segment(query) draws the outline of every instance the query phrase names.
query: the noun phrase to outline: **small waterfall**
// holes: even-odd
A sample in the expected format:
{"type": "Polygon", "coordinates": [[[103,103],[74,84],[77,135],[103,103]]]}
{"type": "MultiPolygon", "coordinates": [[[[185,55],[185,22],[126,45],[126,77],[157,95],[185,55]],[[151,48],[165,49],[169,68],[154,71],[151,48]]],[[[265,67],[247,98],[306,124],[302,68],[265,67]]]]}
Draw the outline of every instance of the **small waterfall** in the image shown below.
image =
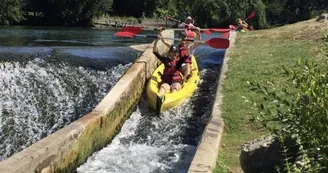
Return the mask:
{"type": "Polygon", "coordinates": [[[44,52],[22,61],[10,61],[8,58],[0,63],[0,161],[25,148],[68,124],[89,112],[96,106],[126,70],[130,67],[131,63],[123,65],[121,61],[110,59],[91,59],[78,57],[58,56],[58,52],[54,51],[46,53],[44,52]]]}

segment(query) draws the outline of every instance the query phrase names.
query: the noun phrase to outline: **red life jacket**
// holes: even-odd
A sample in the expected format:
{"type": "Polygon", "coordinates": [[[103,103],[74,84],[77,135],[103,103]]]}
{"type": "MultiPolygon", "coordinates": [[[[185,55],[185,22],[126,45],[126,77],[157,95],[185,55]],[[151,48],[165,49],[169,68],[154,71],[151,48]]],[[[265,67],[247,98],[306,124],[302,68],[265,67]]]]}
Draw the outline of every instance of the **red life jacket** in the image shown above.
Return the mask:
{"type": "Polygon", "coordinates": [[[183,46],[185,45],[179,44],[178,48],[179,46],[179,58],[185,58],[185,63],[187,63],[191,64],[191,56],[187,57],[186,56],[187,52],[185,47],[183,46]]]}
{"type": "Polygon", "coordinates": [[[187,54],[185,46],[181,44],[180,43],[178,47],[179,49],[179,58],[184,58],[186,55],[187,54]]]}
{"type": "Polygon", "coordinates": [[[178,60],[178,58],[176,58],[172,61],[171,61],[168,59],[165,60],[164,65],[165,66],[164,71],[162,77],[162,81],[166,83],[171,84],[175,82],[181,82],[182,80],[182,76],[181,78],[180,72],[176,67],[178,60]]]}

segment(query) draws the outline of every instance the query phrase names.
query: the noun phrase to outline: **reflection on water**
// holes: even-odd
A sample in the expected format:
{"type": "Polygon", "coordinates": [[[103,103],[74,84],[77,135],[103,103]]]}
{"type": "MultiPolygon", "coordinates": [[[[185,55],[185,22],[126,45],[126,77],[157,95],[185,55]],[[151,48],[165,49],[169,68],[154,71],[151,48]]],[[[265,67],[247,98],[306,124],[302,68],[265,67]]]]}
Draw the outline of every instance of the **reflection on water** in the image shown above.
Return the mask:
{"type": "MultiPolygon", "coordinates": [[[[60,27],[42,27],[20,26],[0,26],[0,46],[123,46],[135,44],[150,43],[154,40],[150,38],[143,38],[137,37],[132,39],[130,38],[122,38],[114,36],[114,33],[119,30],[112,30],[96,28],[60,27]]],[[[152,31],[146,31],[149,33],[152,31]]]]}

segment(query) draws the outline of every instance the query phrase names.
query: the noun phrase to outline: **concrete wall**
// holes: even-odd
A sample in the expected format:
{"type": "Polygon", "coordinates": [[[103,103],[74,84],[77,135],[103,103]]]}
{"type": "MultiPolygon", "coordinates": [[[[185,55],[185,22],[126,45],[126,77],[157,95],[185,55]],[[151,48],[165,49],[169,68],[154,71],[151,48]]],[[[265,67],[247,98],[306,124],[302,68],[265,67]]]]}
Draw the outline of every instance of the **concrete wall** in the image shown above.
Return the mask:
{"type": "Polygon", "coordinates": [[[216,166],[216,162],[219,148],[224,128],[224,123],[221,117],[222,114],[221,109],[223,95],[222,92],[222,85],[224,81],[226,70],[227,72],[230,50],[233,46],[234,40],[235,42],[236,32],[231,32],[229,37],[230,41],[230,47],[226,51],[223,64],[222,65],[220,73],[220,77],[215,98],[215,102],[213,104],[211,118],[204,131],[202,135],[202,138],[198,146],[195,154],[191,164],[189,168],[188,173],[200,173],[198,172],[207,173],[211,173],[216,166]]]}
{"type": "MultiPolygon", "coordinates": [[[[109,143],[118,132],[125,120],[135,108],[141,97],[146,81],[150,76],[157,65],[157,59],[152,52],[152,46],[150,46],[123,76],[93,111],[60,130],[7,159],[0,163],[0,173],[31,173],[40,172],[44,173],[51,172],[68,172],[66,173],[74,172],[77,167],[86,161],[86,160],[93,152],[102,148],[109,143]]],[[[167,30],[163,32],[163,37],[174,37],[173,30],[167,30]]],[[[159,52],[163,52],[168,50],[160,41],[158,45],[159,52]]]]}

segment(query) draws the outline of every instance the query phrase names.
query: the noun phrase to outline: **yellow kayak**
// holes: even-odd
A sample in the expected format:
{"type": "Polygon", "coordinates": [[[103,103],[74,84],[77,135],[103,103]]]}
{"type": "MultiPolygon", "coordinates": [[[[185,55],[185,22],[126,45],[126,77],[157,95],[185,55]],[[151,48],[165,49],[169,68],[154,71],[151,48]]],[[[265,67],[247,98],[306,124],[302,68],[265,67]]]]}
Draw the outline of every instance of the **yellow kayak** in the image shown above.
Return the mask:
{"type": "Polygon", "coordinates": [[[157,98],[158,93],[161,82],[161,74],[163,74],[164,68],[164,64],[162,64],[155,70],[150,79],[147,85],[147,99],[152,108],[158,112],[163,112],[169,109],[174,108],[180,105],[187,99],[192,96],[192,95],[196,89],[200,79],[199,74],[199,72],[196,60],[194,56],[192,57],[191,72],[191,76],[187,82],[183,84],[181,90],[178,91],[173,93],[166,93],[162,101],[162,105],[160,105],[160,110],[156,110],[157,98]]]}

